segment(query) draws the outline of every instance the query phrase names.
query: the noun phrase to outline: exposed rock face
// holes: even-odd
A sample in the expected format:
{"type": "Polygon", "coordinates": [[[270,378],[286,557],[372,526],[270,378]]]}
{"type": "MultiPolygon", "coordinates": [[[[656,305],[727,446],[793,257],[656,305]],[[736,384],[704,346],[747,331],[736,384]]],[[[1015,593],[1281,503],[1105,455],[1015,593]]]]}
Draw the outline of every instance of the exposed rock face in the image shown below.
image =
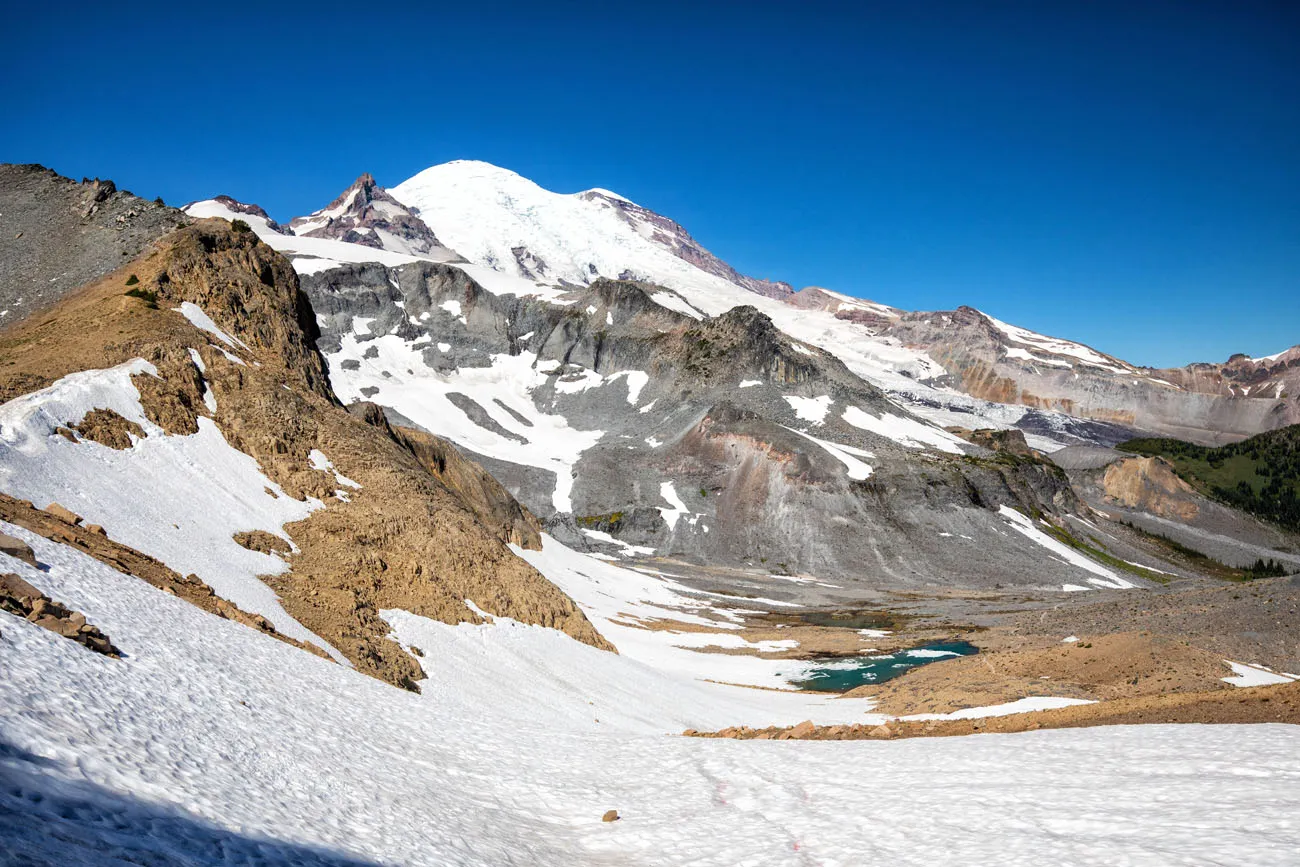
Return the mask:
{"type": "Polygon", "coordinates": [[[1106,467],[1102,479],[1102,485],[1108,499],[1126,507],[1139,509],[1163,517],[1186,521],[1192,521],[1199,512],[1198,502],[1201,498],[1189,485],[1176,475],[1173,467],[1164,459],[1157,457],[1134,457],[1113,463],[1106,467]]]}
{"type": "Polygon", "coordinates": [[[284,227],[273,220],[267,212],[260,206],[256,204],[241,202],[227,195],[219,195],[214,198],[231,210],[242,214],[246,214],[262,218],[266,221],[269,228],[276,232],[283,234],[289,234],[284,227]]]}
{"type": "Polygon", "coordinates": [[[369,173],[365,173],[328,206],[307,216],[293,218],[288,225],[292,233],[301,236],[327,238],[392,251],[424,256],[435,254],[440,261],[456,261],[460,258],[443,245],[418,215],[400,203],[381,187],[369,173]]]}
{"type": "Polygon", "coordinates": [[[130,448],[132,444],[132,436],[138,439],[144,439],[144,433],[138,424],[127,420],[111,409],[95,409],[85,415],[80,423],[70,428],[84,438],[118,450],[130,448]]]}
{"type": "MultiPolygon", "coordinates": [[[[632,281],[599,280],[571,291],[562,305],[488,292],[457,268],[420,263],[391,270],[374,264],[346,266],[302,278],[322,326],[321,345],[338,388],[385,406],[397,424],[439,426],[445,418],[407,416],[403,403],[388,403],[387,383],[401,379],[409,389],[487,372],[522,358],[539,379],[528,398],[542,419],[559,416],[574,430],[602,432],[571,468],[571,507],[557,510],[555,471],[461,448],[482,464],[556,535],[571,545],[596,544],[589,533],[607,533],[622,543],[704,563],[789,573],[803,572],[867,586],[984,585],[1007,579],[1045,582],[1059,566],[1014,533],[999,554],[972,540],[1005,527],[998,506],[1048,514],[1082,509],[1059,468],[1033,458],[954,446],[947,453],[904,444],[846,422],[855,413],[929,430],[826,352],[800,344],[777,329],[765,314],[745,306],[701,322],[666,309],[649,298],[660,288],[632,281]],[[843,461],[819,444],[822,439],[863,453],[869,478],[847,478],[843,461]],[[386,368],[394,340],[418,353],[409,364],[386,368]],[[645,377],[634,389],[629,383],[634,373],[645,377]]],[[[448,406],[497,442],[531,444],[538,430],[470,386],[451,389],[448,406]]]]}
{"type": "Polygon", "coordinates": [[[972,308],[962,307],[953,312],[905,313],[879,332],[925,352],[948,371],[955,386],[974,397],[1056,411],[1132,429],[1212,445],[1300,422],[1300,348],[1259,361],[1238,355],[1223,365],[1195,364],[1185,368],[1156,370],[1137,367],[1082,346],[1003,325],[972,308]]]}
{"type": "Polygon", "coordinates": [[[888,327],[901,317],[904,311],[863,299],[858,299],[842,295],[820,287],[809,286],[783,299],[788,303],[798,308],[823,310],[833,313],[836,317],[864,325],[874,333],[888,327]]]}
{"type": "Polygon", "coordinates": [[[261,530],[243,531],[235,533],[233,537],[236,543],[247,549],[263,553],[274,553],[284,555],[289,554],[292,549],[289,543],[277,536],[261,530]]]}
{"type": "Polygon", "coordinates": [[[975,444],[996,452],[1002,452],[1023,457],[1032,457],[1036,454],[1028,445],[1023,431],[1018,429],[1004,430],[982,429],[971,431],[957,429],[952,432],[975,444]]]}
{"type": "Polygon", "coordinates": [[[114,658],[120,658],[120,653],[107,636],[94,626],[88,623],[84,615],[53,600],[16,574],[0,574],[0,610],[23,618],[45,629],[75,642],[95,652],[114,658]]]}
{"type": "Polygon", "coordinates": [[[348,411],[365,422],[386,431],[394,440],[404,446],[426,469],[457,494],[486,527],[494,531],[503,542],[534,550],[541,550],[541,526],[536,517],[519,503],[503,486],[480,465],[467,459],[450,443],[423,431],[390,425],[381,407],[368,401],[350,404],[348,411]]]}
{"type": "Polygon", "coordinates": [[[187,219],[180,211],[117,189],[111,181],[87,180],[77,183],[41,166],[0,164],[0,311],[0,327],[7,326],[59,300],[70,291],[117,268],[187,219]]]}
{"type": "Polygon", "coordinates": [[[609,204],[621,218],[644,236],[681,259],[710,274],[720,277],[757,294],[779,299],[786,298],[794,292],[788,283],[772,281],[745,276],[704,248],[678,223],[621,197],[598,190],[591,190],[581,194],[584,198],[601,200],[609,204]]]}

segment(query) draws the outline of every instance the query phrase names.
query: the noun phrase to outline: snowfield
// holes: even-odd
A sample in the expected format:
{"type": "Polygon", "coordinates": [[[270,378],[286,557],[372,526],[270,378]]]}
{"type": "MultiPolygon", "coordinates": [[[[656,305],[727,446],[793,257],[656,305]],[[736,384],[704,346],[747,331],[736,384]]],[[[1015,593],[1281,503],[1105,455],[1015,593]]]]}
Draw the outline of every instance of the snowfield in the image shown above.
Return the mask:
{"type": "Polygon", "coordinates": [[[732,703],[699,687],[696,694],[644,664],[590,648],[549,630],[508,623],[453,627],[398,612],[385,612],[400,640],[421,646],[429,676],[423,696],[406,693],[194,608],[68,549],[11,526],[0,527],[33,545],[44,571],[13,563],[22,577],[87,614],[125,652],[123,660],[110,660],[9,615],[0,616],[0,845],[6,863],[64,865],[313,865],[656,864],[735,865],[1278,864],[1291,862],[1300,843],[1300,732],[1282,725],[1122,727],[888,742],[779,742],[688,739],[665,733],[756,711],[768,693],[732,703]],[[608,809],[619,810],[621,822],[601,823],[608,809]]]}
{"type": "MultiPolygon", "coordinates": [[[[490,367],[464,367],[445,374],[426,365],[416,344],[391,333],[362,343],[355,333],[343,336],[340,351],[327,357],[331,380],[340,399],[346,403],[367,398],[393,408],[421,426],[478,454],[552,472],[556,479],[552,502],[556,511],[572,512],[573,470],[582,453],[600,441],[604,431],[572,428],[563,415],[541,411],[534,403],[530,393],[548,381],[533,353],[494,356],[490,367]],[[497,426],[493,431],[476,422],[452,401],[454,395],[469,396],[497,426]],[[345,370],[343,363],[350,360],[358,365],[356,370],[345,370]],[[373,359],[365,356],[367,349],[377,354],[373,359]]],[[[556,382],[556,391],[600,386],[617,377],[626,379],[628,402],[634,404],[648,376],[640,371],[621,372],[608,379],[590,371],[590,377],[575,383],[556,382]]],[[[354,319],[355,331],[363,331],[366,320],[354,319]]],[[[451,313],[459,316],[459,303],[451,313]]]]}

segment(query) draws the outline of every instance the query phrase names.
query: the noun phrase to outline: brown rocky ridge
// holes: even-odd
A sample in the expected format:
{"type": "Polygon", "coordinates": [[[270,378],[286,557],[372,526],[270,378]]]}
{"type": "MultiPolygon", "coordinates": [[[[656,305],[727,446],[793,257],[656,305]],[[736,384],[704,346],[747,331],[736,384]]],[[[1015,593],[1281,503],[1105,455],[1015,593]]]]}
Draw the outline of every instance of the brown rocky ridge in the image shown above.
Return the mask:
{"type": "Polygon", "coordinates": [[[795,726],[762,728],[732,727],[713,732],[684,731],[684,735],[693,737],[774,740],[848,740],[954,736],[973,734],[1007,733],[1104,725],[1202,723],[1277,723],[1300,724],[1300,683],[1293,683],[1204,693],[1187,693],[1117,700],[1006,716],[964,720],[892,721],[883,725],[846,725],[820,726],[806,721],[795,726]]]}

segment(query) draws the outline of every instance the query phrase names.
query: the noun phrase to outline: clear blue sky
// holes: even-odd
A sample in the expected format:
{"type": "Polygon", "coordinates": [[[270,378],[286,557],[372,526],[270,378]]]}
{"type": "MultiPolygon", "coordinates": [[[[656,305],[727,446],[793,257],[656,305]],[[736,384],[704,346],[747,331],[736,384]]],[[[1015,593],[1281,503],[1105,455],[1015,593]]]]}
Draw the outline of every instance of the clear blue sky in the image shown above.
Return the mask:
{"type": "Polygon", "coordinates": [[[41,162],[65,174],[106,176],[139,194],[178,203],[221,193],[260,203],[279,219],[320,208],[363,170],[392,186],[426,166],[456,158],[480,158],[513,169],[556,191],[608,187],[682,222],[701,242],[748,274],[835,289],[912,309],[948,309],[967,303],[1028,328],[1083,341],[1137,363],[1161,365],[1270,353],[1300,342],[1300,10],[1298,2],[1020,2],[551,3],[210,3],[18,4],[6,11],[0,161],[41,162]]]}

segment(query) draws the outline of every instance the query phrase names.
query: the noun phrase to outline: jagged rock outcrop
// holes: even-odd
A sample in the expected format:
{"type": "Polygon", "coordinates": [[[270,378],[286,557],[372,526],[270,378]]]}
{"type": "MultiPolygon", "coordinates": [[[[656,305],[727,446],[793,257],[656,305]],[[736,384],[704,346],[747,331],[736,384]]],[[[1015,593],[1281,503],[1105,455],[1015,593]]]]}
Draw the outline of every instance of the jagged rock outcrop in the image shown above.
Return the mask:
{"type": "Polygon", "coordinates": [[[235,213],[249,215],[261,218],[272,231],[283,234],[288,234],[286,228],[271,218],[264,208],[254,203],[245,203],[223,194],[213,198],[220,203],[235,213]]]}
{"type": "Polygon", "coordinates": [[[1002,430],[988,429],[968,430],[953,427],[952,432],[973,443],[994,452],[1001,452],[1022,457],[1031,458],[1036,454],[1027,443],[1024,432],[1019,429],[1002,430]]]}
{"type": "Polygon", "coordinates": [[[296,235],[331,239],[420,256],[434,256],[441,261],[459,261],[459,257],[441,243],[430,228],[412,211],[392,197],[387,191],[378,185],[372,175],[364,173],[326,208],[289,221],[289,229],[296,235]]]}

